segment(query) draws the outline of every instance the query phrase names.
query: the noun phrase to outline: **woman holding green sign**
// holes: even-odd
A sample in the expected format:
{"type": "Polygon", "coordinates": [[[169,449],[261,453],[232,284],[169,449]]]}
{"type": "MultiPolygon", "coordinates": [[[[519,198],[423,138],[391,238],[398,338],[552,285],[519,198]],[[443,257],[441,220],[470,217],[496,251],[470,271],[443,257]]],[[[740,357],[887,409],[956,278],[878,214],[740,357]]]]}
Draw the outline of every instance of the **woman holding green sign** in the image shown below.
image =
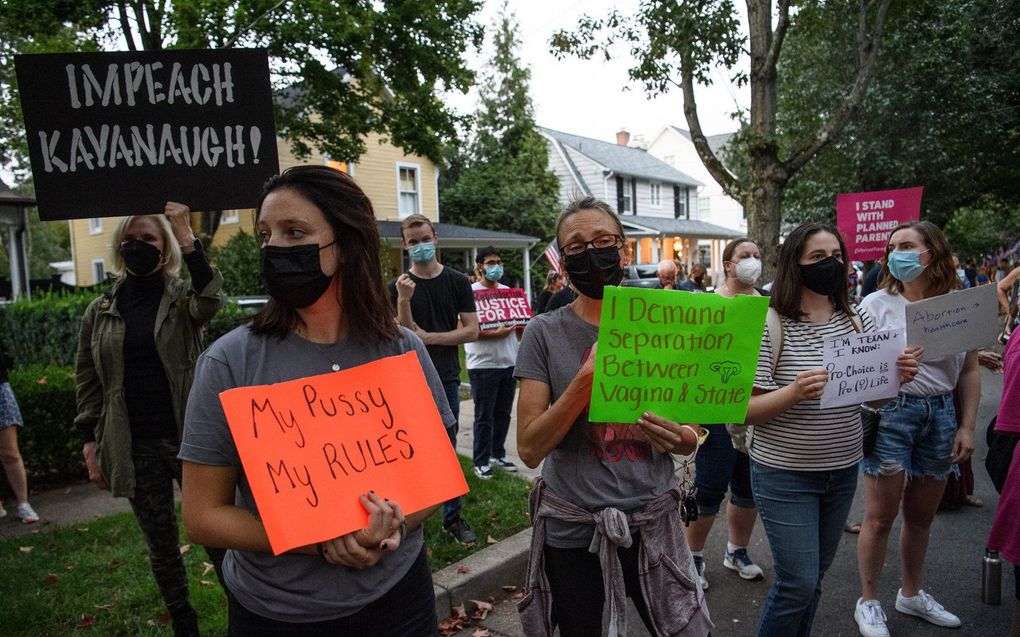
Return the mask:
{"type": "MultiPolygon", "coordinates": [[[[854,615],[862,634],[868,637],[889,635],[877,590],[892,526],[902,506],[903,520],[900,536],[902,579],[894,607],[898,612],[915,616],[938,626],[953,628],[961,626],[960,618],[946,610],[922,586],[924,562],[932,523],[945,488],[947,475],[958,470],[954,465],[966,461],[974,451],[974,431],[980,395],[980,378],[977,351],[959,353],[923,361],[915,380],[901,386],[898,396],[880,409],[881,420],[872,452],[862,462],[866,491],[866,509],[858,546],[858,561],[862,590],[854,615]],[[953,395],[958,390],[961,408],[959,429],[953,395]]],[[[903,223],[890,234],[878,291],[866,298],[861,305],[875,317],[880,329],[906,328],[906,304],[952,292],[962,286],[955,273],[950,248],[941,230],[929,221],[903,223]]]]}
{"type": "MultiPolygon", "coordinates": [[[[862,456],[862,427],[858,405],[821,409],[820,399],[829,375],[823,367],[823,344],[827,338],[874,331],[874,322],[867,312],[855,312],[849,304],[847,287],[848,267],[844,242],[835,227],[811,222],[798,227],[788,236],[779,253],[776,276],[771,292],[770,323],[777,330],[767,329],[763,335],[754,388],[747,412],[747,424],[755,425],[750,447],[752,492],[768,538],[774,561],[775,579],[762,612],[757,634],[762,637],[778,635],[809,636],[821,592],[821,580],[833,560],[851,506],[857,482],[857,465],[862,456]]],[[[897,360],[902,381],[910,381],[918,370],[914,354],[904,352],[897,360]]]]}
{"type": "Polygon", "coordinates": [[[551,635],[557,625],[563,637],[602,634],[602,608],[608,603],[610,619],[618,634],[626,634],[625,596],[630,596],[649,633],[660,635],[706,635],[712,626],[683,531],[679,510],[680,499],[671,453],[689,453],[696,449],[700,432],[694,426],[678,424],[646,411],[635,423],[589,423],[587,416],[593,382],[595,354],[605,286],[619,285],[628,256],[622,225],[609,205],[590,196],[570,203],[557,221],[557,238],[570,285],[579,294],[573,304],[536,316],[525,330],[514,375],[520,379],[517,440],[520,458],[531,468],[543,463],[541,479],[537,480],[529,503],[534,527],[525,596],[519,606],[523,628],[529,637],[551,635]]]}

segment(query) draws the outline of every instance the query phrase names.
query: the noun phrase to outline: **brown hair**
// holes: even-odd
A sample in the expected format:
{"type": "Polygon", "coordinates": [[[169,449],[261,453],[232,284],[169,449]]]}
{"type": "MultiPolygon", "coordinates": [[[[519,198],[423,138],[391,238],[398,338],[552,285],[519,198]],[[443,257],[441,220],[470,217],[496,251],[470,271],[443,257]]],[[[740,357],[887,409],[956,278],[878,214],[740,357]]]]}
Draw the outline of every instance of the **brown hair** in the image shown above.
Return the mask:
{"type": "MultiPolygon", "coordinates": [[[[306,198],[320,210],[333,230],[336,241],[331,249],[335,251],[338,267],[334,277],[338,279],[344,319],[351,336],[371,341],[384,341],[397,337],[399,332],[392,318],[392,311],[385,291],[380,262],[380,239],[372,204],[364,192],[347,174],[326,166],[294,166],[266,182],[258,200],[255,218],[259,218],[264,201],[269,194],[280,189],[289,189],[306,198]]],[[[273,335],[283,338],[297,324],[299,317],[295,311],[280,304],[270,297],[267,306],[253,317],[251,329],[258,334],[273,335]]]]}
{"type": "Polygon", "coordinates": [[[405,239],[404,232],[408,229],[425,225],[427,225],[435,236],[435,228],[432,221],[427,217],[418,213],[414,213],[403,219],[400,226],[402,239],[405,239]]]}
{"type": "MultiPolygon", "coordinates": [[[[837,228],[827,224],[813,222],[800,225],[792,231],[780,248],[777,263],[776,273],[770,295],[770,304],[780,314],[798,322],[805,316],[800,307],[803,289],[799,260],[810,237],[824,231],[835,236],[839,244],[845,269],[844,278],[849,274],[848,253],[843,239],[837,228]]],[[[829,297],[835,308],[850,316],[857,312],[850,306],[847,285],[840,285],[835,294],[829,297]]]]}
{"type": "Polygon", "coordinates": [[[753,243],[753,241],[747,237],[740,237],[729,242],[725,247],[722,254],[723,267],[724,269],[723,276],[724,280],[727,276],[725,272],[725,262],[731,261],[734,253],[739,246],[744,243],[753,243]]]}
{"type": "Polygon", "coordinates": [[[569,202],[557,219],[556,224],[556,237],[561,249],[563,244],[560,235],[561,228],[566,219],[575,214],[585,210],[597,210],[603,212],[612,219],[618,230],[619,235],[626,240],[626,236],[621,222],[612,207],[607,203],[592,196],[583,196],[585,197],[576,198],[569,202]]]}
{"type": "MultiPolygon", "coordinates": [[[[928,286],[925,292],[926,297],[938,296],[963,286],[957,275],[952,262],[953,256],[949,244],[939,227],[928,221],[913,221],[900,224],[889,235],[890,239],[899,230],[911,228],[917,231],[929,252],[929,264],[923,273],[928,277],[928,286]]],[[[901,294],[903,290],[903,283],[892,276],[887,266],[889,254],[893,251],[891,243],[886,246],[885,256],[882,260],[882,270],[879,276],[879,286],[891,294],[901,294]]]]}
{"type": "Polygon", "coordinates": [[[562,274],[553,270],[552,270],[547,273],[546,280],[545,289],[550,289],[555,282],[562,279],[562,274]]]}

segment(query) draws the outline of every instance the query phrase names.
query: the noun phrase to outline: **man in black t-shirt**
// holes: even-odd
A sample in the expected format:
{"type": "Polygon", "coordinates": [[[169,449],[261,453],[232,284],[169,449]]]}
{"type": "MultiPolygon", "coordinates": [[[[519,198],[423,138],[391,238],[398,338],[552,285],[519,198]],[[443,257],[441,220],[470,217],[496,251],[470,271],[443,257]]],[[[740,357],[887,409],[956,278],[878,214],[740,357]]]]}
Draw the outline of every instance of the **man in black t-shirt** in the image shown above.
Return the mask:
{"type": "MultiPolygon", "coordinates": [[[[479,328],[473,292],[467,277],[440,264],[436,258],[437,237],[431,221],[423,215],[413,213],[401,223],[402,245],[408,251],[411,261],[410,270],[389,283],[390,296],[400,324],[416,333],[422,340],[441,379],[455,420],[459,420],[459,401],[460,371],[458,345],[478,339],[479,328]]],[[[461,543],[473,543],[477,538],[460,515],[461,507],[460,497],[444,503],[444,528],[461,543]]],[[[455,450],[457,429],[456,425],[448,432],[455,450]]]]}

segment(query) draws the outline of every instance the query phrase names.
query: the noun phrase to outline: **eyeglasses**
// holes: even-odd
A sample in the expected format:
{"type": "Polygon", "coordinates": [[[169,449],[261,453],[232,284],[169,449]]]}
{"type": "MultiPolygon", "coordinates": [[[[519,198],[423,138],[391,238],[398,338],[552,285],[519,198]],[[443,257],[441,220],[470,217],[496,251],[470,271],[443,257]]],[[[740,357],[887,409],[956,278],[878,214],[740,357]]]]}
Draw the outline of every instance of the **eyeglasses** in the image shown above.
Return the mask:
{"type": "Polygon", "coordinates": [[[596,249],[613,248],[620,248],[624,242],[623,236],[612,234],[608,234],[599,236],[589,241],[571,243],[561,247],[561,253],[565,256],[575,256],[581,254],[587,250],[589,246],[596,249]]]}

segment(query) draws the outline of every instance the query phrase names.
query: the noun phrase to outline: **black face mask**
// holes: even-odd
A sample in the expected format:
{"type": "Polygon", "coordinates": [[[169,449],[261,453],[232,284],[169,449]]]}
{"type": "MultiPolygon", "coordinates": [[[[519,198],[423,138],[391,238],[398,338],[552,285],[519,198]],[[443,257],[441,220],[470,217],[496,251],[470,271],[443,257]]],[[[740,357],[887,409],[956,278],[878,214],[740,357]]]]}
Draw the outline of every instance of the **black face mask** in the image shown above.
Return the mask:
{"type": "Polygon", "coordinates": [[[316,244],[309,244],[286,247],[274,246],[264,246],[261,250],[261,272],[264,283],[270,296],[283,306],[293,309],[302,309],[315,303],[325,292],[329,286],[332,278],[322,273],[319,256],[321,249],[331,246],[336,241],[321,247],[316,244]]]}
{"type": "Polygon", "coordinates": [[[832,255],[819,261],[806,265],[799,265],[803,284],[809,289],[818,294],[828,296],[835,296],[841,287],[847,284],[846,264],[832,255]]]}
{"type": "Polygon", "coordinates": [[[129,273],[136,276],[145,276],[153,273],[159,266],[162,255],[158,248],[146,242],[135,239],[128,239],[121,244],[120,252],[129,273]]]}
{"type": "Polygon", "coordinates": [[[579,254],[565,257],[564,262],[570,283],[584,296],[600,301],[604,295],[604,287],[608,285],[616,286],[624,279],[624,272],[620,263],[619,247],[607,247],[605,248],[590,248],[579,254]]]}

